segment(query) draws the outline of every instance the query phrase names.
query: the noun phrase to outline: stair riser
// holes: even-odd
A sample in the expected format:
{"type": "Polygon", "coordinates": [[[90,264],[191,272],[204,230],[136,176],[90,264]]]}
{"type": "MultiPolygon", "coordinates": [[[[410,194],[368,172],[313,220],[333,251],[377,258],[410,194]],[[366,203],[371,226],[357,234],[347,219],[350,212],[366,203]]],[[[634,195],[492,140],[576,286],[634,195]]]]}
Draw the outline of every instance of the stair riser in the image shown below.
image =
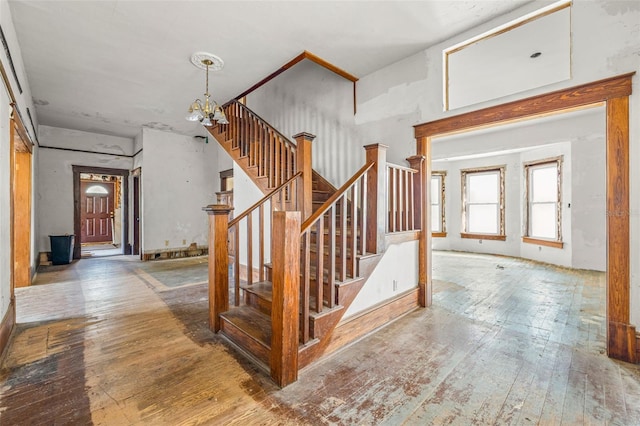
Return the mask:
{"type": "Polygon", "coordinates": [[[244,302],[248,305],[254,307],[263,313],[267,315],[271,315],[272,302],[263,298],[256,294],[248,291],[244,291],[244,302]]]}
{"type": "Polygon", "coordinates": [[[269,365],[270,361],[270,349],[266,347],[260,342],[259,342],[231,323],[222,317],[221,325],[222,323],[221,331],[227,338],[240,347],[254,356],[263,363],[269,365]]]}

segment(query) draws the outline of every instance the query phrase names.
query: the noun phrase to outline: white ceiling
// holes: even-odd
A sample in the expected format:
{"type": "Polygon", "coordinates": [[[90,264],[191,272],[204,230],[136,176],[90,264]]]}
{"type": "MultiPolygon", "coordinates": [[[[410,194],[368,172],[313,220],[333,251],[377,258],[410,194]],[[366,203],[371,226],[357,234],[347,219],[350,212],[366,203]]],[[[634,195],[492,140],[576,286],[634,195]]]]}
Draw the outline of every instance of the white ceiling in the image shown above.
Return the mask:
{"type": "Polygon", "coordinates": [[[39,124],[133,138],[145,126],[191,135],[203,134],[201,125],[184,120],[187,106],[204,92],[204,73],[189,62],[190,55],[197,51],[206,51],[220,56],[225,62],[224,70],[211,74],[211,91],[214,98],[221,104],[239,94],[305,50],[309,51],[352,74],[360,77],[521,6],[531,0],[465,1],[461,0],[387,1],[145,1],[39,1],[9,0],[39,124]]]}

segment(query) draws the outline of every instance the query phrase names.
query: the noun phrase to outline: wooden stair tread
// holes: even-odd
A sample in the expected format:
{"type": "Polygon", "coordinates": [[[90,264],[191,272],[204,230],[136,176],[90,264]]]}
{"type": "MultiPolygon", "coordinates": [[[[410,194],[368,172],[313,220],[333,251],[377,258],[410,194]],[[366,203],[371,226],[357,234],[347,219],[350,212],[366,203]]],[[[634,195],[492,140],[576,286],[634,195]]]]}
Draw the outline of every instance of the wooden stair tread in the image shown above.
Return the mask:
{"type": "Polygon", "coordinates": [[[221,314],[222,318],[230,323],[258,342],[262,343],[266,348],[270,348],[271,344],[271,317],[261,312],[257,309],[253,307],[245,305],[231,308],[231,309],[221,314]]]}
{"type": "Polygon", "coordinates": [[[271,303],[272,299],[272,283],[269,281],[261,281],[252,284],[248,284],[240,285],[240,288],[245,291],[253,293],[265,300],[271,303]]]}

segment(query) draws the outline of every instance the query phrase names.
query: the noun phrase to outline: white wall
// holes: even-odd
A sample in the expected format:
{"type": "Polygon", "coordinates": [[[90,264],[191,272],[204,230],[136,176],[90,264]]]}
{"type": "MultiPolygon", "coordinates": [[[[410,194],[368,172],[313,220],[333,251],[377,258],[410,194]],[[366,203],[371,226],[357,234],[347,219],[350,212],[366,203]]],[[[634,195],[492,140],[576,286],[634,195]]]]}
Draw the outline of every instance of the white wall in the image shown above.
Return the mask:
{"type": "Polygon", "coordinates": [[[343,318],[348,318],[361,312],[377,304],[417,287],[418,279],[418,241],[412,241],[399,244],[394,244],[388,247],[384,255],[367,281],[354,300],[343,318]],[[408,267],[398,267],[398,259],[402,259],[403,264],[408,267]]]}
{"type": "Polygon", "coordinates": [[[81,166],[100,167],[131,170],[132,166],[131,154],[134,142],[130,139],[41,125],[39,129],[39,138],[41,146],[39,150],[37,169],[39,170],[37,183],[39,234],[38,233],[37,247],[40,252],[50,251],[49,235],[74,234],[74,227],[73,171],[72,166],[76,165],[81,166]],[[71,151],[80,150],[89,152],[71,151]]]}
{"type": "MultiPolygon", "coordinates": [[[[534,10],[540,5],[534,2],[396,63],[361,78],[358,84],[358,112],[355,120],[366,132],[379,136],[379,141],[390,146],[390,162],[394,156],[403,158],[416,153],[412,125],[422,123],[513,100],[594,81],[625,73],[636,71],[640,68],[640,55],[636,55],[640,47],[640,2],[626,1],[577,1],[573,3],[571,16],[572,30],[572,79],[563,82],[448,112],[443,112],[441,50],[534,10]]],[[[637,259],[640,255],[640,127],[637,113],[640,109],[640,97],[636,91],[630,98],[630,130],[631,242],[631,259],[637,259]]],[[[640,262],[631,262],[631,324],[640,325],[640,262]]],[[[633,85],[639,88],[640,77],[636,74],[633,78],[633,85]]]]}
{"type": "Polygon", "coordinates": [[[150,253],[187,247],[194,242],[199,246],[208,246],[208,216],[201,208],[216,202],[215,192],[219,189],[219,176],[217,167],[218,145],[215,141],[207,143],[200,139],[148,128],[144,128],[142,138],[144,157],[142,173],[143,203],[143,232],[142,249],[144,253],[150,253]]]}
{"type": "Polygon", "coordinates": [[[252,93],[247,98],[247,106],[291,140],[296,133],[307,132],[317,136],[312,143],[313,168],[338,188],[348,180],[364,163],[364,150],[360,147],[378,140],[363,140],[355,125],[354,118],[353,83],[310,61],[306,60],[297,64],[252,93]]]}
{"type": "MultiPolygon", "coordinates": [[[[0,253],[3,253],[0,257],[0,322],[6,314],[10,303],[11,275],[12,266],[9,254],[12,249],[10,244],[11,238],[10,231],[11,227],[10,208],[11,190],[9,178],[10,174],[10,133],[9,118],[11,113],[9,88],[3,83],[0,92],[0,253]]],[[[32,140],[36,140],[35,131],[32,127],[27,114],[27,108],[31,111],[34,127],[38,125],[29,85],[24,68],[20,47],[18,43],[8,3],[3,0],[0,4],[0,22],[22,90],[20,91],[12,72],[5,50],[0,48],[0,61],[7,75],[10,87],[14,94],[17,107],[20,112],[26,128],[32,140]]],[[[33,248],[38,230],[34,217],[34,210],[38,205],[34,187],[32,191],[32,223],[31,230],[32,240],[31,244],[33,248]]],[[[36,257],[32,250],[31,257],[31,269],[35,268],[36,257]]],[[[32,176],[37,176],[37,170],[32,165],[32,176]]],[[[34,162],[37,157],[37,147],[34,147],[34,162]]]]}
{"type": "Polygon", "coordinates": [[[11,274],[12,267],[11,258],[8,254],[12,252],[11,239],[11,226],[10,207],[11,197],[10,174],[10,132],[9,128],[10,100],[5,90],[0,90],[0,251],[3,255],[0,258],[0,322],[4,318],[10,304],[11,274]]]}

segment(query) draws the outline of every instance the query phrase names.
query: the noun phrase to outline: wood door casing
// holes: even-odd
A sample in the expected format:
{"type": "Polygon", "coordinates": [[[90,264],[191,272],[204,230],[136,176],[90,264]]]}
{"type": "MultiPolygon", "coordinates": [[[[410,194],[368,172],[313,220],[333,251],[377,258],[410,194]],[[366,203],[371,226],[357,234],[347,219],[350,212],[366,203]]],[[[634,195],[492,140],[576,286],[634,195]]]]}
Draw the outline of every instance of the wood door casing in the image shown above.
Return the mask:
{"type": "Polygon", "coordinates": [[[81,181],[81,243],[100,243],[113,241],[111,217],[113,217],[114,205],[114,184],[109,182],[81,181]],[[87,190],[95,185],[106,190],[106,194],[93,193],[87,194],[87,190]]]}

